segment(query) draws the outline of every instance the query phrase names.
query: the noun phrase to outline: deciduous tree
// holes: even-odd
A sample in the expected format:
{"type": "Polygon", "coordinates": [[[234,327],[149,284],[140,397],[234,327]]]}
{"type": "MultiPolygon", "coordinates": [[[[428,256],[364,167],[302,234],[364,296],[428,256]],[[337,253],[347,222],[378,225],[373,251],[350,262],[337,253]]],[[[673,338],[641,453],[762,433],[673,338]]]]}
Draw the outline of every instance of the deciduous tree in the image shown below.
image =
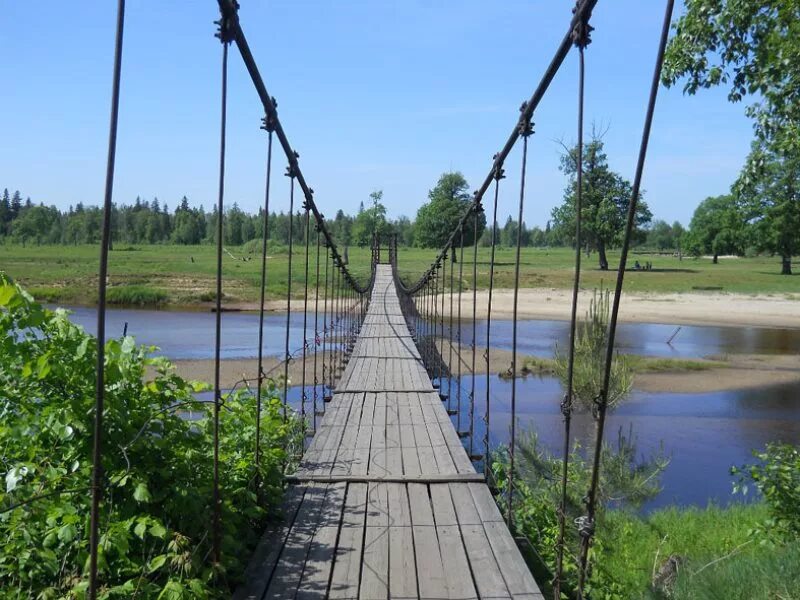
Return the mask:
{"type": "MultiPolygon", "coordinates": [[[[601,136],[595,133],[589,143],[585,144],[583,153],[582,242],[588,250],[597,250],[600,270],[608,270],[607,249],[619,245],[623,237],[632,191],[630,182],[610,169],[601,136]]],[[[564,202],[552,211],[553,227],[562,242],[574,244],[577,182],[577,146],[572,146],[562,155],[560,169],[568,176],[569,181],[564,194],[564,202]]],[[[651,221],[652,215],[640,194],[636,213],[635,226],[641,228],[651,221]]]]}
{"type": "MultiPolygon", "coordinates": [[[[440,247],[445,244],[469,205],[472,201],[469,191],[469,186],[463,175],[459,172],[446,172],[440,177],[435,187],[428,192],[429,202],[421,206],[417,213],[414,239],[415,245],[423,247],[440,247]]],[[[465,246],[472,245],[474,238],[475,217],[473,213],[465,224],[463,240],[465,246]]],[[[486,217],[482,211],[478,216],[478,239],[481,235],[486,225],[486,217]]]]}

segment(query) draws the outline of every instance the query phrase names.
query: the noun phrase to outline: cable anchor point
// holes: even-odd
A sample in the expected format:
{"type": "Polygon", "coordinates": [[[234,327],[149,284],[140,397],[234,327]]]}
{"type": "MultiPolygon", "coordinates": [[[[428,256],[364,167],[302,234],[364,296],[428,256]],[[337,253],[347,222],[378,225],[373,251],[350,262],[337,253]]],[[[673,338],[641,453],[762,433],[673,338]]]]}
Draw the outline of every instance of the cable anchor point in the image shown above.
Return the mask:
{"type": "Polygon", "coordinates": [[[262,129],[270,133],[274,132],[277,122],[277,108],[278,104],[275,98],[273,97],[271,98],[272,106],[272,110],[269,110],[266,115],[262,118],[262,122],[261,129],[262,129]]]}
{"type": "Polygon", "coordinates": [[[503,163],[500,159],[500,153],[497,153],[492,156],[493,162],[493,176],[496,181],[498,181],[505,178],[505,172],[503,168],[503,163]]]}
{"type": "MultiPolygon", "coordinates": [[[[591,42],[591,33],[595,28],[588,23],[591,16],[591,11],[585,8],[574,26],[571,33],[571,38],[574,45],[581,49],[586,48],[591,42]]],[[[585,0],[577,0],[575,6],[572,11],[574,15],[579,12],[585,0]]]]}
{"type": "Polygon", "coordinates": [[[215,35],[222,43],[229,44],[234,41],[236,36],[234,25],[238,18],[238,14],[239,4],[237,0],[231,0],[220,3],[221,18],[213,23],[218,26],[215,35]]]}
{"type": "Polygon", "coordinates": [[[524,137],[528,137],[534,133],[534,122],[530,118],[526,116],[527,106],[528,108],[528,102],[524,101],[520,107],[521,114],[520,119],[518,126],[518,131],[520,136],[524,137]]]}

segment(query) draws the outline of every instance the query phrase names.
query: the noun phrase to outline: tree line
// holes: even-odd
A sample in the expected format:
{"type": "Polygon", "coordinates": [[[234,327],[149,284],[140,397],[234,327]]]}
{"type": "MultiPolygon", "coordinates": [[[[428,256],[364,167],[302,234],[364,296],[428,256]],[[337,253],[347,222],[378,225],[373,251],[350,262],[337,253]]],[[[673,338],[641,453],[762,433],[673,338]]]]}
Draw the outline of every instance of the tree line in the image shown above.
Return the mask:
{"type": "MultiPolygon", "coordinates": [[[[727,195],[709,198],[699,203],[687,231],[679,222],[655,221],[642,193],[637,205],[633,243],[641,248],[684,255],[711,255],[716,264],[720,255],[770,254],[782,257],[782,273],[791,274],[791,259],[800,249],[800,171],[796,161],[765,152],[762,146],[753,146],[758,157],[749,159],[759,170],[745,170],[727,195]]],[[[389,220],[380,189],[371,193],[367,207],[362,201],[355,217],[340,209],[327,223],[331,235],[342,246],[368,247],[375,234],[385,239],[394,234],[401,246],[440,248],[446,243],[472,200],[468,183],[460,172],[443,173],[412,221],[406,216],[389,220]]],[[[599,269],[609,269],[607,250],[621,246],[631,194],[631,182],[610,168],[601,133],[594,132],[583,148],[582,249],[589,255],[596,252],[599,269]]],[[[94,244],[100,241],[102,212],[98,207],[79,204],[65,211],[24,200],[18,190],[11,195],[6,188],[0,200],[0,239],[22,244],[94,244]]],[[[173,213],[156,199],[149,202],[139,198],[131,205],[112,205],[112,243],[145,244],[198,244],[215,242],[218,213],[191,206],[184,196],[173,213]]],[[[554,208],[545,228],[519,223],[510,216],[492,233],[483,210],[471,216],[457,234],[455,245],[471,246],[477,237],[479,246],[491,246],[493,234],[497,245],[512,248],[519,242],[525,247],[575,247],[578,147],[565,147],[559,168],[568,177],[562,203],[554,208]]],[[[240,246],[261,238],[263,234],[263,210],[255,214],[246,213],[235,203],[226,211],[223,227],[225,245],[240,246]]],[[[273,245],[287,245],[290,237],[298,244],[306,243],[305,215],[299,211],[293,215],[273,211],[268,218],[268,238],[273,245]]]]}

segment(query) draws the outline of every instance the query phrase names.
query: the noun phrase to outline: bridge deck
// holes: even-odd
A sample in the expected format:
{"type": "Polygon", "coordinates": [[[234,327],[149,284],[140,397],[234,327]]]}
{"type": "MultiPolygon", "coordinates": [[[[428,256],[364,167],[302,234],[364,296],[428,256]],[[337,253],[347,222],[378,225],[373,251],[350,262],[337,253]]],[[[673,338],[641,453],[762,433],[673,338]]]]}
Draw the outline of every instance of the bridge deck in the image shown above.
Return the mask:
{"type": "Polygon", "coordinates": [[[480,474],[476,473],[427,374],[400,309],[390,267],[379,265],[368,313],[352,355],[318,431],[304,457],[287,496],[284,522],[267,530],[248,569],[246,585],[236,593],[238,598],[266,598],[411,599],[542,598],[480,474]]]}

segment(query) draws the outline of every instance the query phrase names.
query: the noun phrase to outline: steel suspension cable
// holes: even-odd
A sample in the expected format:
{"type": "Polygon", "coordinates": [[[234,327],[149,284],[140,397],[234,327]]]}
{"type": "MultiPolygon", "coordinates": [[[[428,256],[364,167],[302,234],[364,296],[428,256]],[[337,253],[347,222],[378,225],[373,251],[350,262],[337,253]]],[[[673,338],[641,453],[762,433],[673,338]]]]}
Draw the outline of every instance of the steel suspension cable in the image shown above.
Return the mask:
{"type": "Polygon", "coordinates": [[[447,371],[448,377],[448,387],[447,398],[449,403],[452,394],[453,338],[453,326],[454,306],[453,302],[455,266],[456,256],[456,250],[454,246],[451,249],[451,259],[449,292],[450,296],[449,301],[449,315],[448,338],[449,349],[448,350],[448,367],[447,371]]]}
{"type": "Polygon", "coordinates": [[[511,530],[513,523],[513,504],[515,457],[516,433],[516,395],[517,363],[518,309],[520,270],[523,211],[524,205],[528,146],[529,136],[533,133],[532,124],[528,119],[525,112],[526,105],[523,104],[519,129],[523,142],[522,153],[517,235],[516,245],[512,321],[511,396],[511,413],[509,459],[509,468],[507,498],[507,524],[511,530]]]}
{"type": "Polygon", "coordinates": [[[464,241],[463,222],[459,226],[459,244],[460,248],[459,267],[458,314],[457,312],[458,328],[458,333],[457,337],[458,347],[458,355],[457,396],[456,410],[457,416],[456,432],[461,431],[461,412],[462,388],[461,384],[462,376],[462,303],[463,281],[464,247],[464,241]]]}
{"type": "Polygon", "coordinates": [[[269,229],[270,190],[274,124],[268,114],[263,120],[262,128],[268,132],[265,192],[262,238],[261,279],[259,314],[258,353],[258,367],[256,398],[256,425],[255,460],[256,468],[260,465],[261,420],[262,404],[262,389],[264,377],[263,362],[263,352],[265,305],[265,296],[267,280],[267,244],[269,229]]]}
{"type": "Polygon", "coordinates": [[[289,364],[292,358],[289,350],[291,319],[291,302],[293,267],[293,245],[294,229],[293,218],[294,204],[295,174],[291,165],[287,167],[286,175],[290,180],[290,202],[288,215],[289,219],[288,238],[288,268],[286,302],[286,311],[284,346],[284,396],[283,413],[284,421],[288,420],[288,411],[289,399],[288,395],[289,379],[289,364]]]}
{"type": "Polygon", "coordinates": [[[221,493],[219,483],[219,424],[222,399],[220,382],[222,297],[222,249],[223,245],[224,197],[226,141],[227,100],[228,42],[226,31],[227,20],[223,18],[220,22],[220,38],[223,44],[221,102],[221,122],[218,201],[217,205],[216,258],[216,290],[214,382],[213,431],[213,499],[212,554],[215,564],[221,561],[221,493]]]}
{"type": "Polygon", "coordinates": [[[323,348],[323,401],[326,402],[330,399],[330,392],[332,388],[330,377],[330,360],[327,341],[328,333],[328,307],[329,269],[330,255],[326,242],[324,283],[323,333],[322,344],[323,348]],[[324,392],[324,388],[327,383],[328,387],[328,393],[324,392]]]}
{"type": "Polygon", "coordinates": [[[476,346],[477,288],[477,263],[478,241],[478,223],[480,211],[480,205],[478,205],[473,215],[473,271],[472,294],[472,336],[471,349],[472,353],[471,366],[471,387],[469,397],[469,457],[473,456],[474,416],[475,388],[476,377],[475,373],[476,365],[476,346]]]}
{"type": "MultiPolygon", "coordinates": [[[[438,352],[437,347],[438,325],[439,311],[438,309],[439,305],[439,270],[440,266],[438,262],[434,266],[434,290],[432,299],[433,301],[433,318],[432,339],[433,343],[432,348],[432,361],[437,361],[437,356],[438,352]]],[[[434,369],[436,365],[436,362],[431,362],[431,376],[433,377],[435,373],[434,369]]],[[[438,381],[433,384],[434,389],[439,387],[438,381]]]]}
{"type": "Polygon", "coordinates": [[[105,396],[105,350],[106,296],[109,248],[111,237],[111,218],[119,109],[122,51],[124,28],[125,6],[124,0],[118,0],[117,9],[111,107],[104,196],[102,229],[99,264],[97,331],[97,346],[94,421],[92,460],[90,524],[90,557],[88,595],[90,600],[96,600],[98,588],[99,527],[103,475],[102,454],[103,415],[105,396]]]}
{"type": "Polygon", "coordinates": [[[674,4],[674,0],[667,0],[655,65],[652,78],[645,119],[627,216],[626,224],[609,324],[605,361],[605,367],[602,387],[596,401],[597,407],[597,429],[590,485],[586,500],[586,515],[581,521],[581,544],[579,560],[579,576],[578,599],[582,599],[587,574],[588,562],[588,553],[594,533],[597,496],[604,428],[608,404],[608,393],[610,385],[617,322],[625,271],[639,197],[643,172],[663,64],[665,48],[667,43],[674,4]]]}
{"type": "Polygon", "coordinates": [[[307,399],[306,386],[306,364],[308,345],[307,335],[308,313],[308,291],[309,265],[310,217],[310,211],[308,205],[305,203],[305,230],[304,234],[305,240],[305,260],[304,283],[303,327],[302,366],[301,387],[302,391],[301,400],[301,415],[305,421],[305,404],[307,399]]]}
{"type": "MultiPolygon", "coordinates": [[[[490,358],[493,289],[494,285],[494,268],[496,252],[497,231],[498,227],[497,218],[497,212],[499,192],[499,181],[505,177],[502,163],[495,162],[494,173],[495,184],[492,219],[491,248],[490,259],[486,333],[487,345],[485,353],[486,365],[486,388],[484,414],[485,431],[484,436],[484,473],[488,479],[491,462],[490,461],[490,383],[491,379],[490,358]]],[[[494,160],[498,161],[498,155],[495,155],[494,160]]]]}
{"type": "Polygon", "coordinates": [[[438,373],[439,389],[441,394],[442,389],[444,342],[444,323],[445,301],[446,296],[445,289],[447,266],[446,253],[445,258],[442,262],[442,289],[441,300],[440,323],[440,330],[439,341],[436,347],[440,348],[438,362],[438,373]]]}
{"type": "Polygon", "coordinates": [[[313,409],[314,413],[313,422],[313,429],[315,433],[317,429],[318,395],[318,358],[320,342],[319,325],[319,297],[320,275],[320,261],[321,237],[319,228],[317,226],[316,245],[316,265],[314,320],[314,342],[313,365],[314,372],[313,395],[313,409]]]}
{"type": "Polygon", "coordinates": [[[584,124],[584,94],[585,70],[584,49],[590,42],[591,27],[587,24],[590,15],[586,15],[585,20],[577,25],[574,31],[574,40],[578,50],[578,107],[577,130],[576,177],[576,196],[575,211],[576,217],[575,240],[575,270],[573,284],[567,374],[567,388],[561,407],[564,423],[564,440],[562,448],[561,494],[558,515],[559,530],[556,545],[556,570],[553,582],[554,599],[560,600],[563,581],[563,561],[565,546],[566,511],[569,458],[571,436],[571,418],[573,407],[573,389],[575,349],[577,326],[577,309],[580,285],[582,245],[583,172],[584,124]]]}

